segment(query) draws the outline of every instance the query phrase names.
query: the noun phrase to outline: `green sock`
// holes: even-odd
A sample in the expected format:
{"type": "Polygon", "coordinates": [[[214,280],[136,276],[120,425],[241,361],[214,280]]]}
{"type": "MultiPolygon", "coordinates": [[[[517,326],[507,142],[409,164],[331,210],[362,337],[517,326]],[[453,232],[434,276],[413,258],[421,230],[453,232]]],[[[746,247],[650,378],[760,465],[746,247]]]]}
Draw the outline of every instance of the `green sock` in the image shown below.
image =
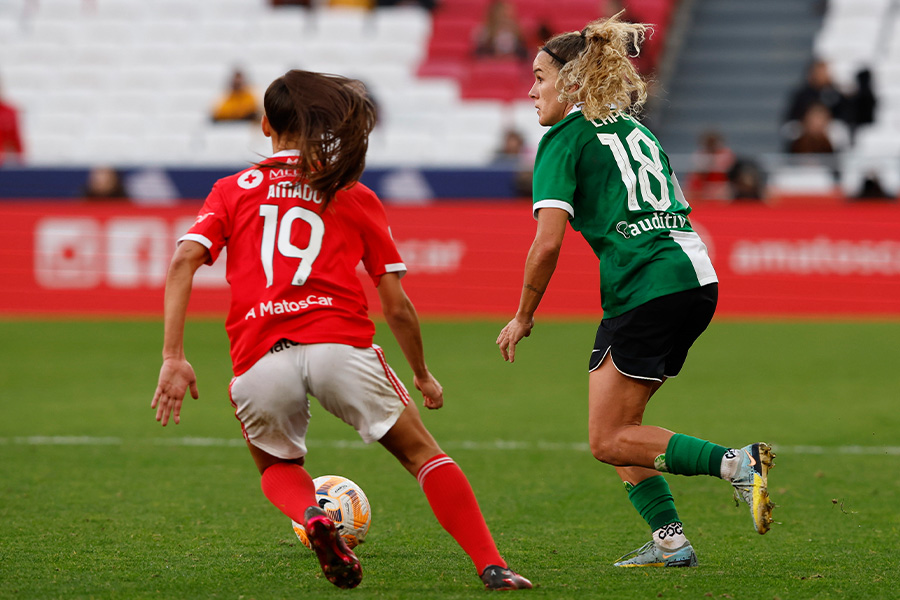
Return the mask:
{"type": "Polygon", "coordinates": [[[671,523],[680,522],[671,492],[667,483],[663,476],[658,475],[649,478],[629,488],[630,484],[626,483],[629,499],[637,510],[650,526],[652,532],[671,523]]]}
{"type": "Polygon", "coordinates": [[[665,454],[656,458],[655,465],[657,470],[682,475],[710,475],[721,478],[721,463],[727,448],[693,437],[681,434],[674,434],[670,439],[665,454]]]}

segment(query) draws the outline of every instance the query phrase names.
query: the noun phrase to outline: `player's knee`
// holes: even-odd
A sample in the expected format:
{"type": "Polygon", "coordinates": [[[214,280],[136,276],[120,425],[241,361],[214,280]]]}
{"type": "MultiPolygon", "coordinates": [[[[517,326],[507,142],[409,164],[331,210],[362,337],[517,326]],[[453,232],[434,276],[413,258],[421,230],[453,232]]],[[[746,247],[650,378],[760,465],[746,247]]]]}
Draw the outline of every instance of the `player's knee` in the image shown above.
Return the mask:
{"type": "Polygon", "coordinates": [[[618,445],[614,436],[606,436],[592,435],[590,438],[590,448],[593,456],[599,461],[608,464],[615,465],[619,464],[618,445]]]}
{"type": "Polygon", "coordinates": [[[431,436],[404,435],[400,436],[394,435],[388,440],[382,438],[381,442],[397,459],[406,470],[415,475],[420,467],[431,458],[443,452],[431,436]]]}
{"type": "Polygon", "coordinates": [[[253,457],[260,475],[264,474],[269,467],[279,464],[292,464],[303,467],[306,459],[302,457],[295,459],[281,459],[264,454],[260,455],[254,454],[253,457]]]}

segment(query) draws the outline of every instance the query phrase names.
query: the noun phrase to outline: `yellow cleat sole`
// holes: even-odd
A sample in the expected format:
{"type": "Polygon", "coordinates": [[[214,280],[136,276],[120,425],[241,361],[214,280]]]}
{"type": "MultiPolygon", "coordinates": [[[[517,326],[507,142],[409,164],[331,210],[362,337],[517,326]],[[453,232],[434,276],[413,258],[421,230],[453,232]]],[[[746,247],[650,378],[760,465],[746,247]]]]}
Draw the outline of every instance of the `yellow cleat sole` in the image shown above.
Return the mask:
{"type": "Polygon", "coordinates": [[[769,531],[771,525],[774,521],[772,515],[772,511],[775,506],[771,501],[768,492],[768,481],[767,483],[768,470],[774,467],[775,454],[767,443],[759,443],[758,447],[761,465],[761,474],[760,481],[754,486],[753,497],[753,511],[754,523],[759,534],[764,534],[769,531]]]}

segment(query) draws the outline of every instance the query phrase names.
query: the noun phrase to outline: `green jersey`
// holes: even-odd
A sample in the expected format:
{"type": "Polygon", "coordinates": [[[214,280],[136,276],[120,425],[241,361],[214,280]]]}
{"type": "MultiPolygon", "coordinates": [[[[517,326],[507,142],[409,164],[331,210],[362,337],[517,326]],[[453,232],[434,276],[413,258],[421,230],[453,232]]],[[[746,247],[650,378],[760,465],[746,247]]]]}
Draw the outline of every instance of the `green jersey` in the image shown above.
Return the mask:
{"type": "Polygon", "coordinates": [[[706,247],[692,228],[688,216],[691,210],[669,165],[668,158],[651,132],[628,115],[617,113],[601,121],[587,120],[578,108],[547,131],[539,145],[534,167],[533,208],[535,218],[540,208],[555,207],[568,211],[571,226],[582,234],[600,261],[601,303],[605,317],[614,317],[657,297],[702,286],[718,281],[706,247]]]}

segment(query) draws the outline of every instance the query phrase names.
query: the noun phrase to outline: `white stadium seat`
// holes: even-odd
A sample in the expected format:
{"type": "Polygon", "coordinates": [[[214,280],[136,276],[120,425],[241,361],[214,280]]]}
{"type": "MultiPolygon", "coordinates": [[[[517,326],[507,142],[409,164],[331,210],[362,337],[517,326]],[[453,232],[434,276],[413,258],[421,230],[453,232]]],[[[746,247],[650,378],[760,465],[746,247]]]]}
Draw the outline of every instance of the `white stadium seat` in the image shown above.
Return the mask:
{"type": "Polygon", "coordinates": [[[788,165],[774,168],[770,173],[769,186],[776,194],[785,195],[798,195],[828,194],[832,193],[835,187],[835,183],[833,171],[825,166],[817,165],[788,165]]]}
{"type": "Polygon", "coordinates": [[[232,69],[241,68],[261,99],[268,82],[292,68],[327,71],[358,78],[367,83],[381,110],[381,120],[370,145],[369,165],[469,165],[492,154],[513,114],[498,104],[462,102],[457,81],[443,78],[418,79],[416,72],[425,55],[431,30],[431,13],[419,7],[405,6],[364,11],[318,5],[314,8],[274,7],[266,0],[95,0],[87,5],[80,0],[0,0],[0,79],[5,95],[21,105],[24,127],[29,161],[39,164],[77,165],[111,163],[242,165],[269,151],[257,124],[212,124],[208,115],[228,85],[232,69]]]}

